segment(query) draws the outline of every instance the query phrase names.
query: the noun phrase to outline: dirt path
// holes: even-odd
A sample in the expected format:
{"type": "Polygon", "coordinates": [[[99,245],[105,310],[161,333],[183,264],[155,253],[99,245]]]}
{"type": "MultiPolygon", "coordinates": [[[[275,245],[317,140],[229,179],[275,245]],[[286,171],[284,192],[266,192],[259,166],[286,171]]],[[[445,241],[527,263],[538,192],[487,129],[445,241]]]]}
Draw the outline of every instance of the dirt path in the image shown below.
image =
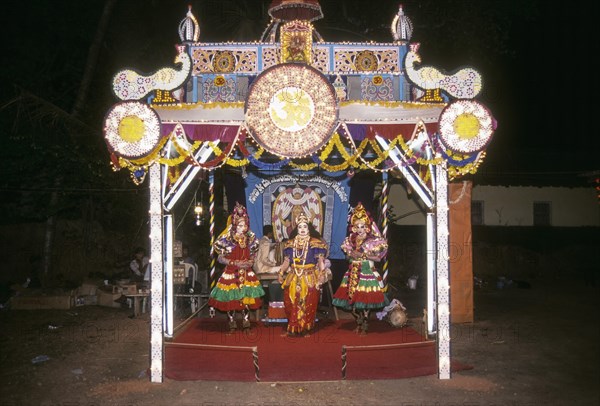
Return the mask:
{"type": "MultiPolygon", "coordinates": [[[[454,325],[452,332],[452,355],[458,360],[473,365],[474,369],[453,374],[452,379],[442,381],[433,376],[400,380],[340,381],[320,383],[286,383],[184,382],[167,380],[161,384],[150,384],[146,373],[148,365],[148,316],[130,320],[130,310],[87,306],[67,311],[16,311],[4,310],[0,311],[1,377],[0,405],[304,405],[505,405],[522,406],[545,405],[586,406],[600,404],[598,384],[599,341],[598,288],[560,282],[535,286],[531,289],[479,290],[475,296],[476,322],[471,325],[454,325]],[[30,360],[39,355],[47,355],[49,360],[34,365],[30,360]]],[[[407,303],[414,303],[420,292],[402,291],[407,303]]]]}

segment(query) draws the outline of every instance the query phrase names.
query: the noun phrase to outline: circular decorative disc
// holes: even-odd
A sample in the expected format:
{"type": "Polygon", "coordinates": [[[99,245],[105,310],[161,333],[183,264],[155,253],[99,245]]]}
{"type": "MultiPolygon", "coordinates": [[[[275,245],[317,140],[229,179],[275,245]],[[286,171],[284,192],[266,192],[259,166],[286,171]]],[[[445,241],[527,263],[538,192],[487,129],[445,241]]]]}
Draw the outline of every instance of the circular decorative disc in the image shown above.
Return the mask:
{"type": "Polygon", "coordinates": [[[363,50],[358,53],[355,58],[355,66],[358,71],[375,71],[378,67],[378,61],[376,55],[371,51],[367,50],[363,50]]]}
{"type": "Polygon", "coordinates": [[[254,139],[265,149],[280,156],[291,158],[307,156],[317,151],[328,141],[336,127],[338,117],[337,102],[334,89],[325,76],[315,69],[307,65],[289,63],[274,66],[265,70],[253,83],[246,102],[246,124],[254,139]]]}
{"type": "Polygon", "coordinates": [[[487,108],[478,102],[471,100],[459,100],[451,103],[442,111],[439,122],[440,138],[446,147],[456,152],[469,154],[480,151],[486,147],[490,140],[495,129],[495,122],[491,114],[487,108]]]}
{"type": "Polygon", "coordinates": [[[134,101],[129,101],[116,104],[108,113],[105,119],[104,126],[104,134],[106,141],[110,147],[116,154],[125,158],[134,159],[142,158],[152,151],[158,144],[160,140],[160,120],[156,112],[146,104],[134,101]]]}
{"type": "Polygon", "coordinates": [[[231,51],[220,51],[215,54],[213,61],[213,68],[216,72],[223,73],[229,73],[234,71],[236,63],[235,57],[231,51]]]}

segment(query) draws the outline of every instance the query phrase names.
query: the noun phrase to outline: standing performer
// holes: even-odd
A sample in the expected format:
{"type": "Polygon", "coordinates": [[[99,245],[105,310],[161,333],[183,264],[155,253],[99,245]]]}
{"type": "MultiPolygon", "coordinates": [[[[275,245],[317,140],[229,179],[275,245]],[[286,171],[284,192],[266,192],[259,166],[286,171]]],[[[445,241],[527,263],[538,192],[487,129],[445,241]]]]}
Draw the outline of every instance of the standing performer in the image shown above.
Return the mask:
{"type": "Polygon", "coordinates": [[[233,212],[229,217],[226,228],[216,241],[213,247],[218,256],[218,261],[226,266],[223,273],[210,293],[209,305],[221,311],[227,312],[230,332],[237,329],[237,323],[235,319],[235,311],[241,311],[243,316],[242,325],[244,329],[250,328],[249,311],[260,308],[262,304],[261,296],[265,293],[252,268],[255,254],[258,248],[258,240],[253,232],[249,228],[249,219],[245,207],[236,202],[233,212]]]}
{"type": "Polygon", "coordinates": [[[279,280],[284,291],[284,305],[286,316],[288,320],[287,334],[291,336],[296,335],[307,336],[314,327],[320,295],[321,284],[325,282],[326,258],[328,254],[328,246],[312,226],[304,213],[300,213],[295,219],[296,227],[292,232],[289,240],[285,241],[283,251],[284,260],[279,273],[279,280]]]}
{"type": "Polygon", "coordinates": [[[333,304],[346,310],[350,310],[356,319],[357,323],[356,331],[362,334],[367,333],[370,310],[385,307],[389,303],[382,289],[380,275],[375,271],[374,261],[379,261],[386,255],[388,246],[386,240],[382,238],[378,228],[360,202],[355,208],[350,216],[350,234],[344,241],[341,247],[350,260],[349,268],[343,278],[340,286],[334,295],[333,304]]]}

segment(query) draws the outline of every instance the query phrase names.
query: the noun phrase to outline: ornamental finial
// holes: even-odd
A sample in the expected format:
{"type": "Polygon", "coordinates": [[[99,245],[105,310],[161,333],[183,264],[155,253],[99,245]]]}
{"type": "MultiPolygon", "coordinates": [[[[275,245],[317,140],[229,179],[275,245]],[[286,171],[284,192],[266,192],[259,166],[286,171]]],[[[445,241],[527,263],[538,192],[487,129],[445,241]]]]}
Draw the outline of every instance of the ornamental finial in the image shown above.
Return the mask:
{"type": "Polygon", "coordinates": [[[188,11],[185,18],[181,22],[179,25],[179,34],[181,42],[188,42],[192,41],[194,42],[198,42],[200,34],[200,30],[198,22],[192,12],[192,6],[188,4],[188,11]]]}
{"type": "Polygon", "coordinates": [[[393,37],[395,41],[399,41],[406,42],[410,41],[413,31],[413,26],[411,21],[404,13],[402,4],[399,5],[399,10],[394,18],[391,28],[393,37]]]}

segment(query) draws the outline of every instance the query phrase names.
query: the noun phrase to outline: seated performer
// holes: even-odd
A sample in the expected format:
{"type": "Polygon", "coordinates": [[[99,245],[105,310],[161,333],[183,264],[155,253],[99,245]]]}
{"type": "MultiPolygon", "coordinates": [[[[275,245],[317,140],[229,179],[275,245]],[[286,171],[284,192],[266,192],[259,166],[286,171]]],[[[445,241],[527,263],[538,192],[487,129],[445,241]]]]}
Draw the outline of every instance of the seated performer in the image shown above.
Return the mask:
{"type": "Polygon", "coordinates": [[[343,242],[341,248],[346,254],[350,261],[349,268],[345,274],[339,287],[334,295],[333,304],[346,310],[350,310],[356,319],[357,323],[356,331],[362,334],[367,333],[370,310],[385,307],[389,302],[383,292],[380,275],[375,271],[374,261],[379,261],[386,255],[388,246],[387,241],[383,239],[377,227],[360,202],[355,208],[350,216],[350,234],[343,242]]]}
{"type": "Polygon", "coordinates": [[[237,203],[228,219],[228,224],[226,228],[213,245],[215,251],[218,255],[218,261],[225,265],[225,269],[210,294],[209,305],[228,314],[230,332],[237,329],[237,323],[235,319],[235,311],[241,311],[243,316],[243,329],[250,328],[249,311],[260,308],[262,304],[261,298],[265,293],[252,268],[255,254],[258,248],[258,241],[254,233],[249,230],[249,219],[245,207],[237,203]]]}
{"type": "Polygon", "coordinates": [[[283,251],[284,259],[279,275],[279,280],[284,291],[284,307],[288,322],[287,329],[287,334],[291,336],[296,335],[307,336],[314,327],[320,295],[321,284],[325,281],[324,274],[326,270],[326,264],[325,259],[328,254],[328,246],[312,226],[305,214],[301,212],[295,220],[296,227],[291,234],[290,239],[285,242],[283,251]]]}

